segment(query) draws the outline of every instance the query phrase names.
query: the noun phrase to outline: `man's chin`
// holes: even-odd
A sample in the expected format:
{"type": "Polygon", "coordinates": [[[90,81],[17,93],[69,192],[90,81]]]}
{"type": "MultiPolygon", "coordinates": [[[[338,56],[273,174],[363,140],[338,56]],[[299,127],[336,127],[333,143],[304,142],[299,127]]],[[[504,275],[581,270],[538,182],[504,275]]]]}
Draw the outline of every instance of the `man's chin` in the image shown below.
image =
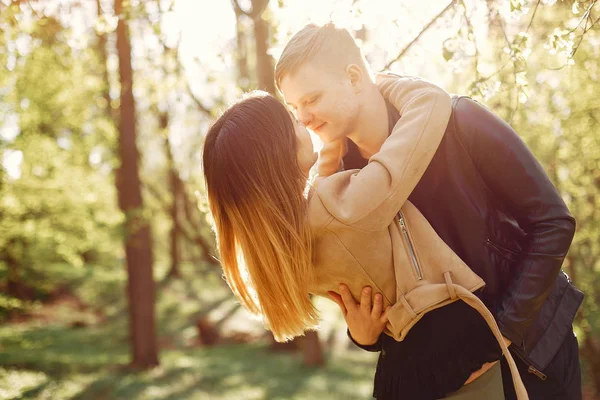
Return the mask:
{"type": "Polygon", "coordinates": [[[323,123],[312,131],[320,137],[324,134],[324,128],[327,124],[328,123],[323,123]]]}
{"type": "Polygon", "coordinates": [[[330,129],[326,129],[326,130],[321,129],[317,132],[316,130],[315,133],[323,143],[330,143],[330,142],[344,138],[345,136],[338,132],[331,131],[330,129]]]}

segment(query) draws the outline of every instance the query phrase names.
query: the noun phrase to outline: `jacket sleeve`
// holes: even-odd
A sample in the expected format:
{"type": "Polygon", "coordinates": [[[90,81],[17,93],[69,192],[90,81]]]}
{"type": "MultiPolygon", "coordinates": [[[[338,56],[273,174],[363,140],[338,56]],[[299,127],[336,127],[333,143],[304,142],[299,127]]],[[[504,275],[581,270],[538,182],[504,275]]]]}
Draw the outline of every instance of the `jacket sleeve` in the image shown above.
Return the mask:
{"type": "Polygon", "coordinates": [[[455,107],[453,121],[456,134],[477,168],[486,186],[516,220],[525,234],[520,244],[522,251],[515,267],[515,277],[502,300],[500,311],[497,317],[499,326],[503,335],[522,348],[524,332],[535,319],[552,288],[571,243],[575,230],[575,221],[561,197],[542,167],[517,134],[508,124],[485,108],[469,98],[460,98],[455,107]]]}
{"type": "Polygon", "coordinates": [[[358,347],[366,351],[373,352],[378,352],[382,350],[382,339],[381,335],[383,335],[383,332],[378,338],[377,342],[371,345],[362,345],[355,341],[355,340],[351,335],[351,334],[348,328],[347,331],[347,335],[348,337],[352,342],[354,344],[358,347]]]}
{"type": "Polygon", "coordinates": [[[400,112],[400,119],[394,127],[391,134],[381,147],[380,151],[371,157],[368,164],[360,171],[354,170],[337,173],[321,182],[317,193],[330,214],[341,222],[365,230],[378,230],[388,226],[418,182],[429,164],[440,143],[448,123],[451,112],[451,100],[449,95],[442,89],[426,81],[415,78],[379,75],[377,84],[384,97],[388,98],[400,112]]]}

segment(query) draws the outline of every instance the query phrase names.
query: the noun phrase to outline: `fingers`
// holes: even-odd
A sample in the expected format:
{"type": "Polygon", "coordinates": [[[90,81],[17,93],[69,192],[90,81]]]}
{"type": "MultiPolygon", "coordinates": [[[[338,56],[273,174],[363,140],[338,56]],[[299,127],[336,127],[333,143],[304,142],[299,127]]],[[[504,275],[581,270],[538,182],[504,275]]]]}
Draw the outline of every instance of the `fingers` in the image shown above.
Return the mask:
{"type": "Polygon", "coordinates": [[[328,294],[331,299],[339,306],[344,317],[347,313],[347,310],[345,306],[341,296],[337,293],[332,291],[328,291],[328,294]]]}
{"type": "Polygon", "coordinates": [[[374,297],[374,301],[372,311],[371,309],[371,314],[374,319],[376,319],[380,317],[382,313],[383,303],[382,299],[382,295],[380,293],[376,293],[374,297]]]}
{"type": "Polygon", "coordinates": [[[340,291],[344,306],[345,306],[347,311],[351,311],[355,310],[358,306],[358,304],[352,296],[347,286],[341,283],[340,287],[340,291]]]}
{"type": "Polygon", "coordinates": [[[361,293],[360,306],[362,312],[366,314],[370,314],[371,312],[372,303],[371,298],[371,288],[369,287],[364,287],[361,293]]]}
{"type": "Polygon", "coordinates": [[[386,324],[388,320],[387,313],[391,307],[389,305],[383,312],[383,297],[381,293],[376,293],[372,302],[372,291],[371,287],[365,286],[361,292],[360,304],[356,302],[349,289],[345,284],[341,284],[339,288],[340,294],[330,291],[328,293],[331,299],[337,303],[345,317],[350,312],[354,313],[359,311],[364,316],[368,316],[374,321],[378,321],[382,324],[386,324]]]}

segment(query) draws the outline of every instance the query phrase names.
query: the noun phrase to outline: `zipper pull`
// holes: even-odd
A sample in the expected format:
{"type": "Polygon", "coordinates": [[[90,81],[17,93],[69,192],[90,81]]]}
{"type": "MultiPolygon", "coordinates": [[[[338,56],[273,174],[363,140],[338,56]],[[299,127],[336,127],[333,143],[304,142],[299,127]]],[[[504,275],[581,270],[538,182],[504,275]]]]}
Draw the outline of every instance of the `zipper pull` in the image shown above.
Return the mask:
{"type": "Polygon", "coordinates": [[[528,372],[535,375],[540,379],[544,381],[545,379],[546,381],[547,377],[545,374],[538,370],[534,367],[530,365],[528,369],[528,372]]]}
{"type": "Polygon", "coordinates": [[[399,214],[399,221],[403,232],[406,232],[407,231],[404,220],[401,214],[399,214]]]}

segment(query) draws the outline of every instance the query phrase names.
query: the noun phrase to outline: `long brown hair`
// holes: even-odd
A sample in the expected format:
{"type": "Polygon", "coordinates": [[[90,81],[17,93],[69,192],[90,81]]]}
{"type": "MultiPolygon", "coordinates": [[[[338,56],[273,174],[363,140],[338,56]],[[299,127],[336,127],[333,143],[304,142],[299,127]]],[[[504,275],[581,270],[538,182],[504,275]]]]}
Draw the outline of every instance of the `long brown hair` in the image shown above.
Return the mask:
{"type": "Polygon", "coordinates": [[[207,134],[203,154],[203,163],[209,203],[215,226],[222,266],[229,285],[242,304],[252,313],[264,316],[277,341],[288,340],[317,325],[318,319],[307,290],[313,277],[311,259],[311,236],[307,218],[307,203],[302,192],[307,181],[297,162],[297,140],[293,123],[287,110],[277,99],[263,92],[254,92],[231,107],[216,121],[207,134]]]}

